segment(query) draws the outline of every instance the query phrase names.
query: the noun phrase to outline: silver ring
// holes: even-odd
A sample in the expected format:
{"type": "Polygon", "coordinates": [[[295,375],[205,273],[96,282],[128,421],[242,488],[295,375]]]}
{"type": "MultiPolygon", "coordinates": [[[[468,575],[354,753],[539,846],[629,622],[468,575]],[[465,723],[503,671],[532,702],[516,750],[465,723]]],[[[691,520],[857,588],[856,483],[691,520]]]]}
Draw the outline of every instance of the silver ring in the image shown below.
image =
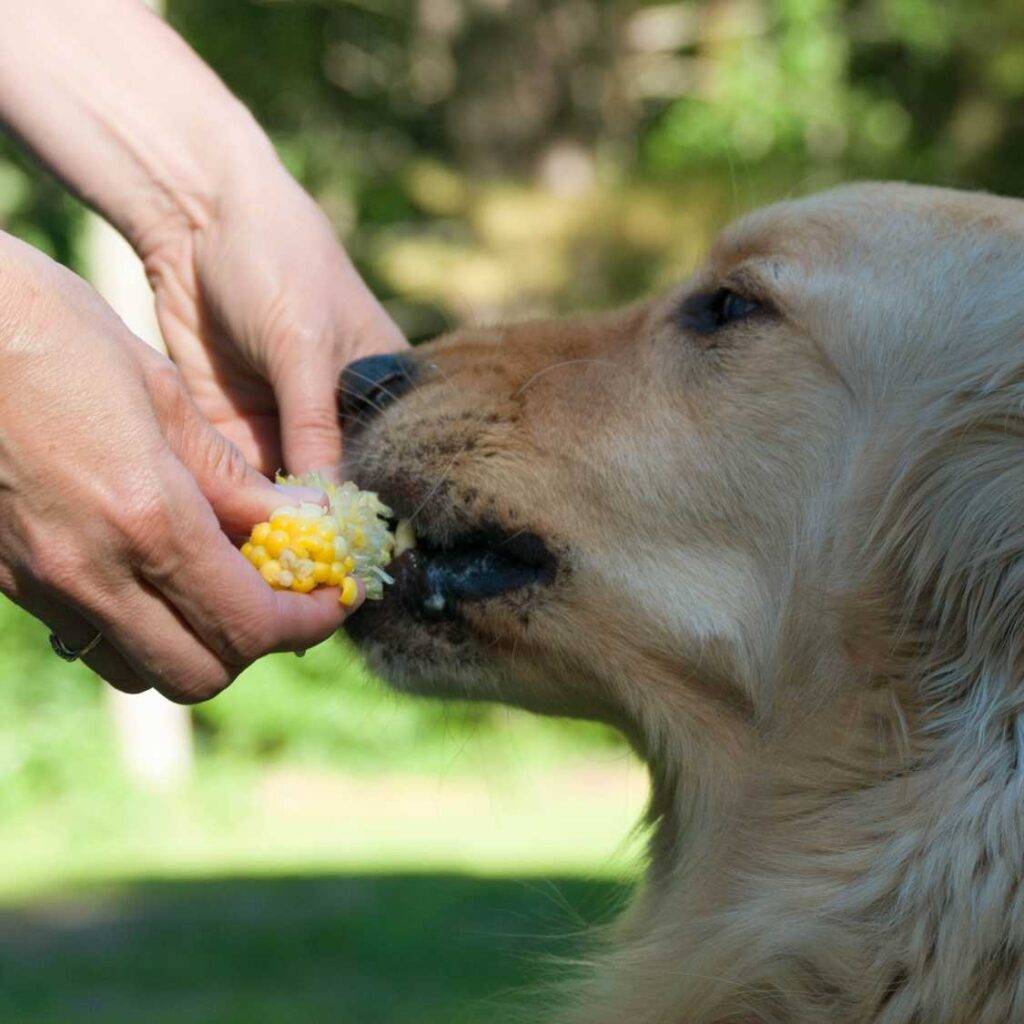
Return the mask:
{"type": "Polygon", "coordinates": [[[51,632],[49,638],[50,645],[54,653],[63,660],[67,662],[75,662],[92,651],[103,640],[103,634],[99,633],[83,647],[76,650],[69,648],[65,644],[55,632],[51,632]]]}

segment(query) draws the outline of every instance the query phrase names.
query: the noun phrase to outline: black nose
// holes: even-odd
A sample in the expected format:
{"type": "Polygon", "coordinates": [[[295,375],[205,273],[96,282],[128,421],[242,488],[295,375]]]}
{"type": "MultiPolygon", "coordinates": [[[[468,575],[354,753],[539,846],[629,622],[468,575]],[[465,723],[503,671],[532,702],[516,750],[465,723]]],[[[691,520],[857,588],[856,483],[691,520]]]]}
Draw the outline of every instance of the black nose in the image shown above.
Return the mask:
{"type": "Polygon", "coordinates": [[[405,354],[382,354],[364,357],[347,365],[341,373],[340,386],[339,409],[343,422],[364,423],[411,387],[414,375],[414,362],[405,354]]]}

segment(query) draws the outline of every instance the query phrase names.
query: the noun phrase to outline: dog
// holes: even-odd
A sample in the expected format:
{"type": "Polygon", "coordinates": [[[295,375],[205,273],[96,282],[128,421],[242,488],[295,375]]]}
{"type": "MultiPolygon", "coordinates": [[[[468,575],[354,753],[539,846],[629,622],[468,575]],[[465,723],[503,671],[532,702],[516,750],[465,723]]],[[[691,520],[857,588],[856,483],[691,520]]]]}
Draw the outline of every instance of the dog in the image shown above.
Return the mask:
{"type": "Polygon", "coordinates": [[[998,1024],[1024,1021],[1024,240],[1024,202],[904,184],[854,184],[753,212],[725,231],[693,278],[667,295],[587,318],[459,330],[404,355],[365,358],[344,371],[342,405],[349,475],[414,523],[417,545],[394,560],[395,585],[346,626],[378,675],[402,692],[513,704],[541,713],[599,720],[619,728],[651,770],[649,867],[641,890],[561,1020],[590,1024],[998,1024]]]}

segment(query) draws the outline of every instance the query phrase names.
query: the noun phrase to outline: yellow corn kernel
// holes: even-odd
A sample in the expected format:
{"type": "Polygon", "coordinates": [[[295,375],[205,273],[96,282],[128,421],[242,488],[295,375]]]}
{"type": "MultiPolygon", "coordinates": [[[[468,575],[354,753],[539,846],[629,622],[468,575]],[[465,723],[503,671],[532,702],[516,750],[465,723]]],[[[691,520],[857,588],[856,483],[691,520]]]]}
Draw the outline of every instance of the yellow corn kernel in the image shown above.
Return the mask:
{"type": "Polygon", "coordinates": [[[359,592],[358,580],[362,580],[373,597],[379,597],[384,583],[390,581],[383,567],[391,560],[395,545],[393,534],[387,528],[388,509],[372,494],[359,491],[352,482],[337,486],[314,474],[302,478],[278,478],[279,483],[318,487],[327,495],[328,507],[309,501],[276,509],[267,521],[256,524],[241,549],[244,557],[257,568],[272,587],[306,593],[320,585],[341,587],[340,597],[348,607],[354,603],[359,592]],[[350,552],[360,551],[358,561],[350,552]]]}
{"type": "Polygon", "coordinates": [[[321,540],[310,551],[309,557],[318,562],[324,562],[329,563],[333,561],[335,557],[334,546],[332,542],[321,540]]]}
{"type": "Polygon", "coordinates": [[[349,607],[353,605],[358,595],[358,588],[355,579],[349,576],[344,579],[339,600],[342,605],[349,607]]]}
{"type": "Polygon", "coordinates": [[[264,545],[269,555],[273,558],[278,558],[285,549],[293,545],[289,533],[282,529],[274,529],[267,536],[265,540],[264,545]]]}
{"type": "Polygon", "coordinates": [[[291,545],[296,554],[300,558],[305,558],[316,559],[319,545],[315,537],[307,535],[297,535],[291,541],[291,545]]]}
{"type": "Polygon", "coordinates": [[[282,573],[282,570],[279,562],[273,559],[267,559],[260,567],[260,572],[266,582],[273,585],[279,582],[282,573]]]}

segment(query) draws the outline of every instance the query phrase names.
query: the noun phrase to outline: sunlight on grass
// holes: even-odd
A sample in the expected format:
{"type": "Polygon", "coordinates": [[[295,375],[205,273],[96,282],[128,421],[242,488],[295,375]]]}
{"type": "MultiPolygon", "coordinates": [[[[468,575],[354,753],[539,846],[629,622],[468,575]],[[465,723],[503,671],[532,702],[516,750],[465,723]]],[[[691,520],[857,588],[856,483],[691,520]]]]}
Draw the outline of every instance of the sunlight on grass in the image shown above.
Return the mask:
{"type": "Polygon", "coordinates": [[[617,759],[489,778],[456,774],[370,776],[294,765],[259,772],[215,762],[206,764],[203,779],[176,795],[160,797],[111,789],[103,811],[94,803],[58,802],[7,824],[0,853],[0,1024],[136,1024],[292,1024],[300,1020],[353,1024],[495,1024],[507,1020],[540,1019],[546,979],[563,977],[567,968],[551,966],[551,957],[578,957],[594,924],[609,920],[626,901],[638,860],[638,837],[628,838],[645,799],[646,779],[620,754],[617,759]]]}
{"type": "Polygon", "coordinates": [[[7,825],[0,855],[0,902],[90,881],[154,876],[188,878],[235,874],[441,870],[488,876],[558,873],[607,878],[630,878],[637,858],[638,841],[629,837],[642,811],[647,784],[639,771],[625,764],[584,767],[491,780],[414,776],[361,777],[300,768],[254,773],[218,768],[202,786],[170,798],[121,793],[110,815],[85,816],[59,804],[7,825]]]}

